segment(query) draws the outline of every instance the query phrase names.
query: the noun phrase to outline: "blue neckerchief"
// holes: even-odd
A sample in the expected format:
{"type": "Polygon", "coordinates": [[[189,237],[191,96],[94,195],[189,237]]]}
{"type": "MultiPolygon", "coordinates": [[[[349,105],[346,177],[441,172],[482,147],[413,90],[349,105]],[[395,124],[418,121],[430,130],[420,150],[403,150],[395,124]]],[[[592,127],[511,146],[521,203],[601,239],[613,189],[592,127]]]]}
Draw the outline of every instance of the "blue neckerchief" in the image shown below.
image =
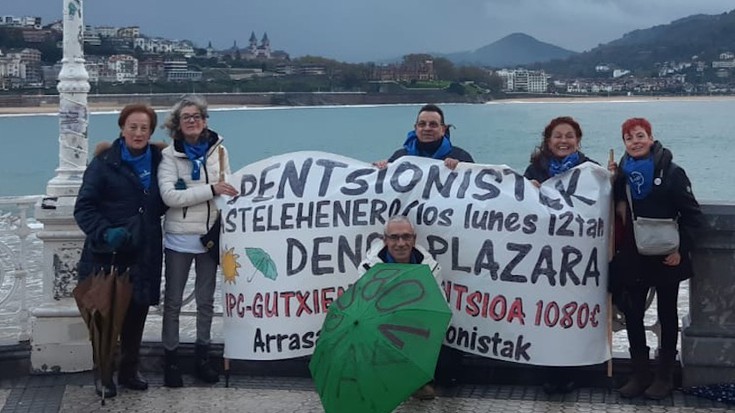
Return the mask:
{"type": "MultiPolygon", "coordinates": [[[[395,263],[395,259],[392,256],[388,251],[386,248],[384,263],[395,263]]],[[[415,249],[412,249],[412,251],[410,257],[410,264],[417,264],[417,258],[415,249]]]]}
{"type": "Polygon", "coordinates": [[[130,152],[125,144],[124,140],[120,139],[121,154],[121,158],[126,164],[130,165],[133,170],[137,175],[142,185],[146,190],[150,188],[152,164],[152,156],[149,144],[144,152],[138,156],[133,156],[130,152]]]}
{"type": "Polygon", "coordinates": [[[652,155],[644,159],[636,159],[626,155],[623,167],[623,172],[627,179],[631,192],[631,198],[638,200],[643,199],[649,195],[653,187],[654,163],[652,155]]]}
{"type": "Polygon", "coordinates": [[[204,158],[209,147],[209,142],[205,141],[201,141],[196,144],[192,145],[185,141],[184,142],[184,149],[187,156],[192,162],[192,172],[191,179],[195,181],[200,179],[200,170],[205,161],[204,158]]]}
{"type": "Polygon", "coordinates": [[[551,177],[555,176],[568,170],[573,168],[579,164],[580,159],[579,152],[575,152],[559,160],[553,157],[549,163],[549,173],[551,177]]]}
{"type": "Polygon", "coordinates": [[[408,155],[428,157],[435,159],[442,160],[450,154],[452,150],[451,142],[448,134],[443,137],[440,145],[436,151],[432,154],[428,153],[423,153],[419,150],[418,145],[419,141],[415,131],[410,131],[404,143],[404,147],[406,150],[408,155]]]}

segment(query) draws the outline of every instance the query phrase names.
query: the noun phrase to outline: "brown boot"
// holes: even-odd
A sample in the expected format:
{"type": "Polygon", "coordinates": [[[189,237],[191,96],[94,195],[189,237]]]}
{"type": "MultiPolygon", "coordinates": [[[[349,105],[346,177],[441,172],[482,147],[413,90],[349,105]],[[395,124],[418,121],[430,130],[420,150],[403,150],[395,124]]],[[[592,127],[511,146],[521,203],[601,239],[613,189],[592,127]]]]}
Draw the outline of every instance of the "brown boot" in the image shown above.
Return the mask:
{"type": "Polygon", "coordinates": [[[434,388],[432,384],[428,383],[417,390],[413,393],[413,397],[420,400],[431,400],[436,398],[436,393],[434,388]]]}
{"type": "Polygon", "coordinates": [[[659,356],[655,379],[651,385],[645,391],[645,397],[655,400],[660,400],[669,396],[674,388],[673,372],[676,355],[676,351],[661,349],[659,352],[659,356]]]}
{"type": "Polygon", "coordinates": [[[622,398],[633,398],[642,395],[650,385],[653,379],[649,367],[649,347],[645,347],[641,349],[630,349],[631,359],[632,373],[627,383],[618,390],[622,398]]]}

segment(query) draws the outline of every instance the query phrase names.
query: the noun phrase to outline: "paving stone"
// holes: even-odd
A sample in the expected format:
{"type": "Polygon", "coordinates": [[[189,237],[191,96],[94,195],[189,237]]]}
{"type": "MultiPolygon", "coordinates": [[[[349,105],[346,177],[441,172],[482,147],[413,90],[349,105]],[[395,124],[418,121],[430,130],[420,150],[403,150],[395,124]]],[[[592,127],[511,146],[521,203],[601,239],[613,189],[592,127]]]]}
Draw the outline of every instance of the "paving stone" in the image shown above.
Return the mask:
{"type": "MultiPolygon", "coordinates": [[[[143,393],[120,388],[118,397],[108,400],[103,408],[92,386],[91,373],[50,376],[31,376],[24,380],[8,380],[0,382],[0,413],[41,412],[162,412],[181,413],[206,411],[270,413],[291,412],[324,412],[312,381],[307,378],[233,376],[229,388],[225,388],[223,382],[216,385],[205,385],[185,375],[185,387],[180,389],[163,388],[161,374],[148,377],[152,387],[143,393]]],[[[431,401],[408,400],[396,409],[396,413],[448,413],[501,412],[524,413],[558,412],[663,413],[694,413],[704,412],[719,413],[728,411],[728,406],[677,392],[671,397],[659,402],[642,399],[625,400],[607,389],[584,388],[566,395],[547,396],[539,386],[461,385],[450,389],[439,388],[439,398],[431,401]]]]}
{"type": "Polygon", "coordinates": [[[0,389],[0,408],[1,410],[3,405],[4,406],[7,399],[11,391],[10,389],[0,389]]]}

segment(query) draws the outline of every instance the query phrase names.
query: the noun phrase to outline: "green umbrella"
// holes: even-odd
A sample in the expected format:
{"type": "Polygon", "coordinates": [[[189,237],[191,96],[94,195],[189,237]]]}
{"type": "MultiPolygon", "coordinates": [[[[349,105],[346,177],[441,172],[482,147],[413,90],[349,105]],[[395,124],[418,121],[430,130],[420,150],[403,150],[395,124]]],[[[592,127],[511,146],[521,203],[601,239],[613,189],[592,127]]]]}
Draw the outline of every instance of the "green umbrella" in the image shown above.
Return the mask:
{"type": "Polygon", "coordinates": [[[273,260],[267,252],[260,248],[245,248],[247,256],[256,270],[248,277],[247,281],[251,282],[256,272],[259,271],[267,278],[274,280],[278,277],[276,265],[273,260]]]}
{"type": "Polygon", "coordinates": [[[412,264],[381,264],[374,266],[330,306],[309,366],[326,413],[390,412],[416,390],[432,380],[440,348],[452,313],[428,266],[412,264]]]}

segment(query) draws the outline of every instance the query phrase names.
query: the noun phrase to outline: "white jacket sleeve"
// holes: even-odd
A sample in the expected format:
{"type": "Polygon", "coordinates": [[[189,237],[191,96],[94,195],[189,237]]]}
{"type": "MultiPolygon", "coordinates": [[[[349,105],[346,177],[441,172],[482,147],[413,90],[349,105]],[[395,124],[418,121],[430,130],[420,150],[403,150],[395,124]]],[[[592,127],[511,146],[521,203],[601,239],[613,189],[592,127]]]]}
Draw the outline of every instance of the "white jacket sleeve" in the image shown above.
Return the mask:
{"type": "Polygon", "coordinates": [[[214,196],[211,185],[195,185],[182,190],[175,189],[175,184],[179,178],[176,163],[177,161],[171,153],[171,146],[163,151],[163,156],[158,171],[159,186],[163,202],[170,207],[186,207],[196,205],[205,202],[214,198],[214,196]]]}

